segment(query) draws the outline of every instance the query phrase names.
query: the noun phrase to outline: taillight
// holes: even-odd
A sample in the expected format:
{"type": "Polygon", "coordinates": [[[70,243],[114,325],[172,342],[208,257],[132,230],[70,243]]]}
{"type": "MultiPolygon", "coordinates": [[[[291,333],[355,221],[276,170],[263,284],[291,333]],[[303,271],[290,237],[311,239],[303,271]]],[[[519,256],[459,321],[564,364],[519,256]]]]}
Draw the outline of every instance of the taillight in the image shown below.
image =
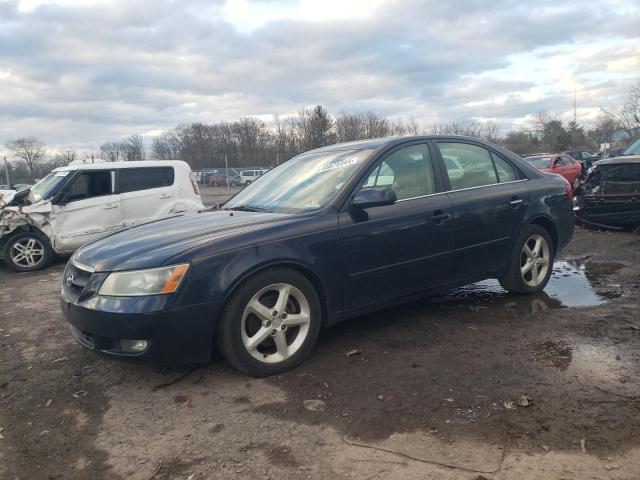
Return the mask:
{"type": "Polygon", "coordinates": [[[565,185],[565,190],[570,201],[574,200],[573,199],[573,189],[571,185],[567,182],[565,185]]]}
{"type": "Polygon", "coordinates": [[[189,176],[194,192],[196,195],[200,195],[199,188],[193,172],[190,172],[189,176]]]}

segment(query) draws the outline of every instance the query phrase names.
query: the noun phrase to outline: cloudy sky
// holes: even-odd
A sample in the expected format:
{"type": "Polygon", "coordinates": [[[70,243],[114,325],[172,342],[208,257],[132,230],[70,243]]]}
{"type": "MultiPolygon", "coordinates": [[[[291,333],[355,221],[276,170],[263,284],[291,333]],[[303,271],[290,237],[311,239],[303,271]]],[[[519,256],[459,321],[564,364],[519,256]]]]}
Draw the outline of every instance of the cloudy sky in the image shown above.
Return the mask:
{"type": "Polygon", "coordinates": [[[213,122],[247,116],[283,115],[319,103],[333,112],[371,109],[393,117],[412,117],[425,127],[437,121],[496,118],[505,130],[520,125],[541,109],[568,118],[575,93],[583,122],[594,118],[600,108],[618,106],[632,81],[640,77],[640,2],[627,0],[521,0],[515,1],[441,0],[0,0],[0,145],[19,136],[37,135],[53,147],[87,149],[137,132],[148,139],[166,129],[190,121],[213,122]]]}

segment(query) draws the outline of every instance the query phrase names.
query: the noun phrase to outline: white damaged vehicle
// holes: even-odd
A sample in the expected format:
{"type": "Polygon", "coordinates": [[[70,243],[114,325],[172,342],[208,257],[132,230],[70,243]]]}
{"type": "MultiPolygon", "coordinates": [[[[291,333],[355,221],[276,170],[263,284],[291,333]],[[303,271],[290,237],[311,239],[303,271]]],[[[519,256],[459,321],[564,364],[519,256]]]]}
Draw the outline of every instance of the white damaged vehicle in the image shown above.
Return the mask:
{"type": "Polygon", "coordinates": [[[0,196],[0,251],[7,265],[15,271],[32,271],[46,267],[55,255],[68,255],[81,246],[110,231],[180,213],[196,211],[204,209],[195,177],[187,163],[180,161],[132,161],[128,162],[98,163],[72,165],[56,169],[29,190],[0,196]]]}

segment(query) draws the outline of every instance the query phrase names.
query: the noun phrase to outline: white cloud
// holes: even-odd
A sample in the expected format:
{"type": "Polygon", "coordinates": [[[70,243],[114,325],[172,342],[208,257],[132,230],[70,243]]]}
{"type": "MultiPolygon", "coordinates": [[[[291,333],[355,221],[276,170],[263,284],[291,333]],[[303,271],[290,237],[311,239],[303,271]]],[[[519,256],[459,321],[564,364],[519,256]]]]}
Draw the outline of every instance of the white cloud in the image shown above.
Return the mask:
{"type": "Polygon", "coordinates": [[[248,115],[264,118],[273,113],[287,114],[304,106],[322,104],[332,112],[374,109],[392,117],[413,117],[424,125],[448,119],[495,118],[507,128],[544,109],[561,116],[570,110],[575,92],[585,120],[593,118],[600,107],[616,106],[640,69],[640,33],[636,27],[640,6],[630,2],[599,0],[558,2],[547,0],[509,2],[414,0],[225,0],[139,1],[14,0],[0,3],[0,145],[17,136],[35,135],[54,145],[89,147],[137,132],[149,135],[185,122],[229,120],[248,115]]]}

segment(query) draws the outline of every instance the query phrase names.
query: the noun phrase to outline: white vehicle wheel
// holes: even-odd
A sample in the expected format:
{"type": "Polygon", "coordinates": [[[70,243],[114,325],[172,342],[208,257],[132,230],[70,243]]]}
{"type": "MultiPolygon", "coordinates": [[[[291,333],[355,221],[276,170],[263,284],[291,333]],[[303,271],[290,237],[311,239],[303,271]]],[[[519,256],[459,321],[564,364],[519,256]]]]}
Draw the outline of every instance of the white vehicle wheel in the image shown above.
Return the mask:
{"type": "Polygon", "coordinates": [[[53,254],[49,241],[44,235],[36,232],[23,232],[12,236],[6,243],[4,251],[4,258],[8,266],[15,271],[24,272],[38,270],[46,267],[51,261],[53,254]]]}

